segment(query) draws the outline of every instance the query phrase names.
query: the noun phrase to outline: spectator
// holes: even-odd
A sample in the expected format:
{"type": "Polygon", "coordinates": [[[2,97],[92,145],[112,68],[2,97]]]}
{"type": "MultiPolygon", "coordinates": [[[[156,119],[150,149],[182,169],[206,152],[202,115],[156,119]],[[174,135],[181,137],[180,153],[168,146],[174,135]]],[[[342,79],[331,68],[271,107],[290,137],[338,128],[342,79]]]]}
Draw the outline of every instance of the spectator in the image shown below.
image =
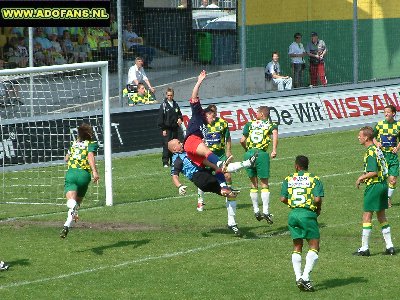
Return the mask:
{"type": "Polygon", "coordinates": [[[123,33],[123,40],[127,49],[131,50],[129,51],[134,51],[144,59],[145,67],[149,68],[155,54],[155,49],[151,47],[145,46],[143,44],[143,38],[138,36],[134,31],[133,33],[132,24],[129,20],[126,24],[126,28],[123,33]]]}
{"type": "Polygon", "coordinates": [[[114,13],[110,13],[110,27],[104,27],[104,30],[108,33],[112,40],[118,38],[118,24],[115,18],[115,14],[114,13]]]}
{"type": "Polygon", "coordinates": [[[29,54],[27,49],[24,44],[24,37],[19,37],[18,39],[18,43],[17,50],[19,58],[20,58],[19,67],[26,67],[28,63],[29,59],[29,54]]]}
{"type": "Polygon", "coordinates": [[[43,30],[44,34],[50,39],[50,35],[54,34],[58,36],[58,28],[56,27],[44,27],[43,30]]]}
{"type": "Polygon", "coordinates": [[[88,58],[92,60],[94,56],[97,56],[98,50],[98,41],[96,36],[92,35],[90,31],[89,32],[89,27],[81,27],[78,33],[78,46],[77,48],[78,52],[87,52],[88,54],[88,58]]]}
{"type": "Polygon", "coordinates": [[[183,8],[181,9],[187,8],[187,0],[181,0],[180,2],[180,6],[179,4],[178,8],[183,8]]]}
{"type": "Polygon", "coordinates": [[[51,53],[54,49],[52,44],[50,40],[47,38],[43,32],[43,28],[39,26],[36,30],[34,40],[35,44],[36,43],[35,47],[36,51],[37,59],[44,62],[47,65],[52,65],[54,62],[51,53]]]}
{"type": "Polygon", "coordinates": [[[210,1],[212,2],[211,4],[206,7],[208,8],[217,9],[220,7],[216,4],[218,4],[218,0],[214,0],[210,1]]]}
{"type": "Polygon", "coordinates": [[[292,70],[293,82],[294,88],[302,87],[303,85],[303,78],[305,66],[304,58],[303,57],[307,55],[304,48],[303,44],[301,43],[302,35],[299,33],[295,33],[294,37],[294,41],[289,47],[289,49],[288,53],[291,59],[292,66],[292,70]]]}
{"type": "Polygon", "coordinates": [[[307,45],[305,49],[309,57],[310,63],[310,77],[311,87],[318,85],[318,79],[323,86],[327,85],[327,81],[325,73],[325,67],[324,58],[327,52],[327,49],[324,41],[318,39],[318,34],[315,32],[311,32],[311,41],[307,45]]]}
{"type": "Polygon", "coordinates": [[[20,58],[18,54],[18,39],[15,37],[13,37],[4,45],[3,50],[3,54],[5,59],[8,63],[8,67],[10,68],[14,68],[20,66],[19,64],[20,62],[20,58]]]}
{"type": "Polygon", "coordinates": [[[280,65],[278,61],[279,59],[279,55],[276,51],[272,53],[272,61],[268,63],[265,69],[266,78],[273,81],[273,83],[277,85],[279,91],[286,89],[286,90],[290,90],[292,87],[292,79],[290,76],[286,76],[280,75],[281,70],[280,69],[280,65]]]}
{"type": "Polygon", "coordinates": [[[62,44],[62,48],[68,63],[85,62],[87,58],[87,52],[80,51],[76,51],[73,43],[70,37],[70,35],[69,30],[64,30],[62,44]]]}
{"type": "Polygon", "coordinates": [[[201,3],[200,9],[201,8],[207,8],[208,4],[208,0],[202,0],[201,3]]]}
{"type": "Polygon", "coordinates": [[[109,35],[103,28],[99,27],[89,29],[91,35],[97,37],[98,46],[99,54],[101,59],[104,59],[109,61],[109,70],[114,72],[117,68],[117,61],[118,49],[117,47],[113,47],[112,43],[111,38],[109,35]]]}
{"type": "Polygon", "coordinates": [[[162,162],[164,167],[168,167],[171,163],[172,153],[168,149],[168,142],[173,139],[178,139],[178,132],[183,120],[182,114],[180,108],[178,104],[174,99],[174,91],[172,88],[168,88],[166,92],[166,97],[159,109],[158,120],[158,126],[162,132],[162,146],[163,144],[162,162]]]}
{"type": "Polygon", "coordinates": [[[58,39],[57,34],[52,33],[49,37],[53,48],[53,50],[51,53],[53,59],[55,64],[59,65],[61,64],[65,64],[66,62],[65,57],[64,59],[63,53],[64,53],[60,44],[58,41],[58,39]]]}
{"type": "Polygon", "coordinates": [[[81,29],[81,27],[68,27],[63,30],[68,30],[70,34],[70,39],[71,37],[72,42],[77,42],[78,40],[78,36],[81,29]]]}
{"type": "Polygon", "coordinates": [[[151,85],[151,84],[144,70],[143,66],[144,62],[143,63],[143,58],[139,57],[136,57],[135,62],[135,64],[131,67],[130,68],[128,72],[128,84],[132,84],[137,85],[140,83],[146,83],[149,90],[154,94],[155,90],[151,85]]]}
{"type": "Polygon", "coordinates": [[[154,97],[150,92],[146,90],[144,84],[140,83],[137,85],[137,89],[136,93],[126,93],[128,97],[128,106],[133,106],[139,104],[150,104],[157,103],[156,99],[154,97]]]}

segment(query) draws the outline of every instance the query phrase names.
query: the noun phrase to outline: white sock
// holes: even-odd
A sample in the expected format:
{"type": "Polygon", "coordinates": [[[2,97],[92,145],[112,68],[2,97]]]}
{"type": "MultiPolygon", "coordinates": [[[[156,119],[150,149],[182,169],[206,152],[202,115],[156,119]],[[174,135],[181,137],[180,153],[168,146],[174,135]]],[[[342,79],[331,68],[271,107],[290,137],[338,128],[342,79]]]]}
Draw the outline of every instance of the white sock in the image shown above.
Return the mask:
{"type": "Polygon", "coordinates": [[[236,213],[236,201],[234,200],[227,200],[226,198],[226,204],[228,219],[228,226],[231,226],[236,225],[235,217],[236,213]]]}
{"type": "Polygon", "coordinates": [[[248,167],[251,165],[250,160],[246,160],[246,161],[239,162],[235,162],[231,163],[227,166],[227,172],[230,173],[234,173],[243,168],[248,167]]]}
{"type": "Polygon", "coordinates": [[[390,226],[387,227],[382,229],[382,234],[386,244],[386,249],[393,247],[393,245],[391,237],[391,231],[390,226]]]}
{"type": "Polygon", "coordinates": [[[202,191],[202,190],[198,188],[198,203],[204,203],[204,191],[202,191]]]}
{"type": "Polygon", "coordinates": [[[394,188],[390,188],[389,186],[388,191],[388,197],[391,198],[392,198],[393,194],[395,190],[394,188]]]}
{"type": "Polygon", "coordinates": [[[263,204],[263,213],[268,215],[269,211],[270,193],[268,188],[264,189],[261,189],[261,197],[263,204]]]}
{"type": "Polygon", "coordinates": [[[254,213],[255,213],[259,212],[258,201],[258,190],[256,189],[250,189],[250,196],[253,206],[254,213]]]}
{"type": "Polygon", "coordinates": [[[314,250],[309,250],[306,257],[306,261],[302,278],[304,281],[308,281],[310,280],[309,276],[318,260],[318,252],[317,252],[314,250]]]}
{"type": "Polygon", "coordinates": [[[72,227],[71,226],[73,219],[74,209],[69,209],[67,215],[67,219],[65,223],[64,222],[64,226],[68,227],[72,227]]]}
{"type": "Polygon", "coordinates": [[[302,274],[301,273],[301,263],[302,259],[301,254],[297,252],[293,252],[292,255],[292,262],[294,273],[295,273],[296,281],[300,279],[302,274]]]}
{"type": "Polygon", "coordinates": [[[368,228],[363,228],[362,233],[362,245],[360,249],[361,251],[365,251],[365,250],[369,249],[369,239],[372,229],[368,228]]]}
{"type": "Polygon", "coordinates": [[[67,219],[65,223],[64,222],[64,226],[71,227],[72,221],[73,221],[73,217],[76,211],[78,205],[75,199],[68,199],[67,202],[67,206],[69,209],[67,215],[67,219]]]}

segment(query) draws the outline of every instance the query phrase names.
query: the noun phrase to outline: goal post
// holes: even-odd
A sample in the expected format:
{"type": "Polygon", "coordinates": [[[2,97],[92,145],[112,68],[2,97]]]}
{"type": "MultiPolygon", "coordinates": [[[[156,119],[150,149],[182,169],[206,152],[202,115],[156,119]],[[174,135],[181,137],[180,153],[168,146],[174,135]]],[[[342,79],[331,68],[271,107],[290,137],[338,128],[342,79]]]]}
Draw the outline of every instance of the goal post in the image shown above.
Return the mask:
{"type": "Polygon", "coordinates": [[[0,70],[0,165],[2,169],[0,203],[14,203],[65,204],[63,190],[66,165],[63,159],[70,144],[76,137],[77,127],[84,122],[91,124],[94,129],[95,138],[99,144],[99,156],[97,162],[102,161],[99,169],[104,175],[101,185],[91,184],[86,198],[91,197],[94,205],[100,201],[104,201],[107,206],[113,205],[112,178],[111,128],[110,115],[108,61],[93,62],[37,67],[33,67],[0,70]],[[91,192],[97,196],[87,196],[91,192]]]}

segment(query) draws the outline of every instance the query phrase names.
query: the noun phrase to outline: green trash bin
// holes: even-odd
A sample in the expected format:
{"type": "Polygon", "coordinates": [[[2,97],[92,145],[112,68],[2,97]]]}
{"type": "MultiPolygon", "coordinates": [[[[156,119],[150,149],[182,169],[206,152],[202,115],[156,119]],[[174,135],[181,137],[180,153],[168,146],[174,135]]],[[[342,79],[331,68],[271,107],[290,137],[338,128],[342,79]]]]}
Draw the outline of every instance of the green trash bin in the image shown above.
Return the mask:
{"type": "Polygon", "coordinates": [[[211,63],[212,57],[212,34],[207,32],[198,32],[197,35],[198,55],[198,60],[203,63],[211,63]]]}

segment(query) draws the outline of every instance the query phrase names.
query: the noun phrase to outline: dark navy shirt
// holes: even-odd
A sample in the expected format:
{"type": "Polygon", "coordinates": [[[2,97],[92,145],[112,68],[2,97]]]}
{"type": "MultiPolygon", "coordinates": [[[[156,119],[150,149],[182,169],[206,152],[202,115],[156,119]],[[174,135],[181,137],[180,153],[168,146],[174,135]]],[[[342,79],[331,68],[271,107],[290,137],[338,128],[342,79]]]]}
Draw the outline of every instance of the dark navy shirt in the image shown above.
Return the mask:
{"type": "Polygon", "coordinates": [[[192,116],[188,124],[187,130],[186,132],[185,141],[191,135],[195,135],[203,139],[204,137],[207,133],[207,126],[206,117],[201,105],[200,100],[194,100],[190,99],[190,104],[192,112],[192,116]]]}

